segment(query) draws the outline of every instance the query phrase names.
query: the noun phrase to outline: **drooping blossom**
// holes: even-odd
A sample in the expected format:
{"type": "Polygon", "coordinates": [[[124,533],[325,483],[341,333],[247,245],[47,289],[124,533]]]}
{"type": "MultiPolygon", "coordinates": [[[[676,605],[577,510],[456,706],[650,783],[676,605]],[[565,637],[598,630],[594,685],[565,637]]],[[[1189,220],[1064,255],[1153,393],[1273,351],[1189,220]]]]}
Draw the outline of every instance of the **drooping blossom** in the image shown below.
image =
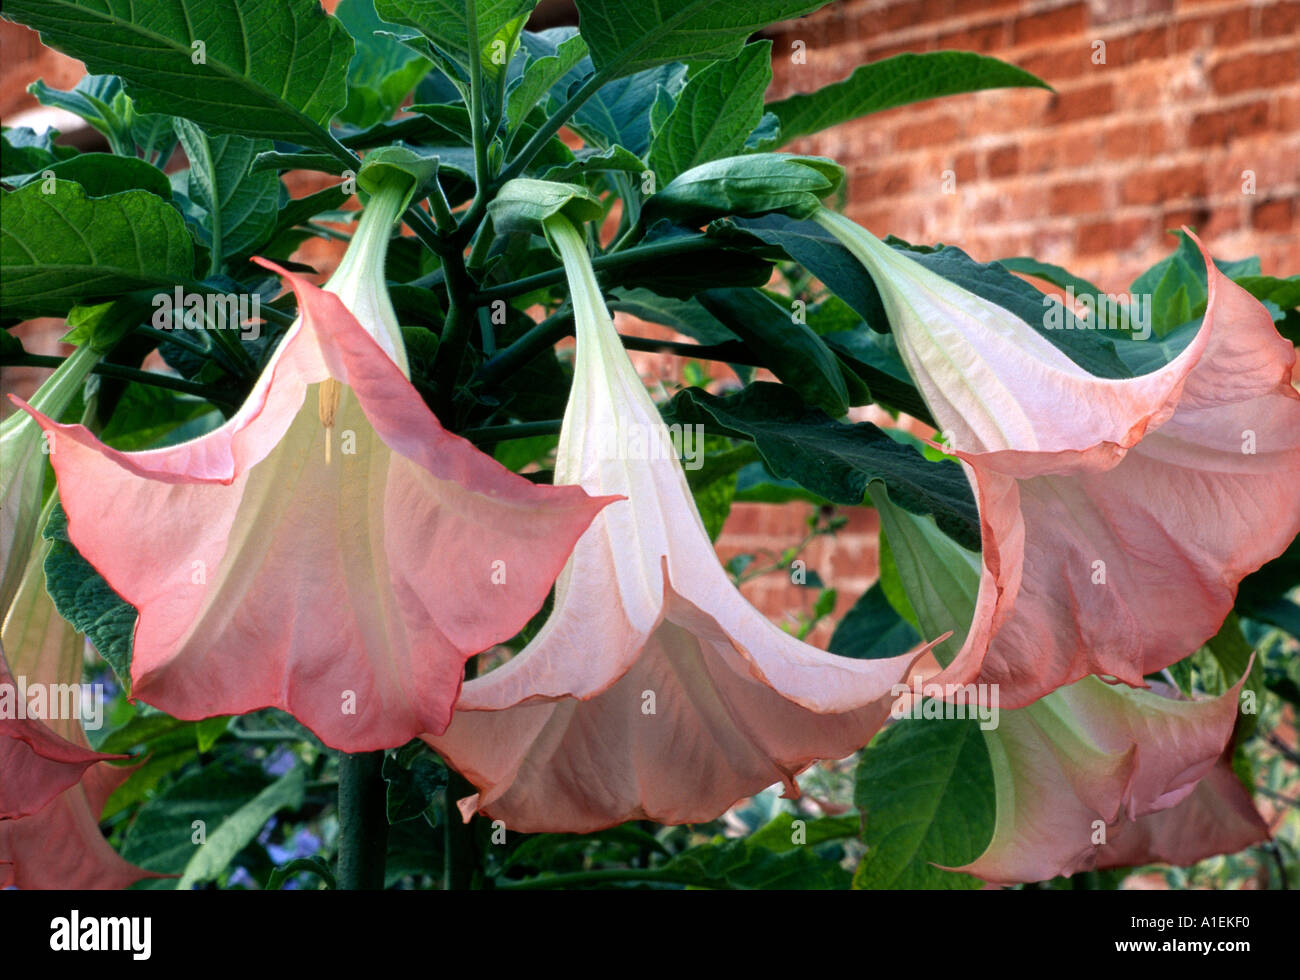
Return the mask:
{"type": "Polygon", "coordinates": [[[1164,862],[1186,864],[1214,854],[1239,850],[1268,836],[1248,797],[1230,770],[1217,765],[1232,734],[1243,679],[1216,699],[1189,701],[1087,677],[1050,694],[1027,707],[1002,713],[997,729],[983,733],[993,768],[997,815],[993,839],[977,859],[957,869],[1000,884],[1045,880],[1093,868],[1164,862]]]}
{"type": "Polygon", "coordinates": [[[1077,365],[1027,323],[996,304],[948,282],[843,217],[823,209],[815,217],[867,267],[879,289],[901,356],[954,452],[968,467],[981,511],[983,552],[982,596],[996,596],[978,615],[993,615],[992,642],[982,628],[971,633],[944,680],[998,683],[1005,708],[1019,707],[1089,674],[1104,674],[1141,687],[1143,677],[1185,657],[1215,633],[1230,608],[1240,579],[1283,551],[1300,529],[1300,396],[1290,383],[1296,350],[1278,334],[1263,304],[1220,272],[1203,248],[1210,294],[1202,326],[1186,348],[1165,367],[1137,378],[1115,380],[1094,376],[1077,365]]]}
{"type": "MultiPolygon", "coordinates": [[[[942,668],[920,665],[912,688],[954,700],[965,709],[985,709],[979,724],[992,770],[996,817],[991,840],[976,859],[955,869],[1001,884],[1038,881],[1087,869],[1162,861],[1188,863],[1213,854],[1238,850],[1261,839],[1262,824],[1248,796],[1229,769],[1225,783],[1220,764],[1234,731],[1240,692],[1250,669],[1220,697],[1194,701],[1181,698],[1175,689],[1155,682],[1146,690],[1089,676],[1062,687],[1019,709],[1002,711],[1000,689],[991,685],[942,683],[942,668]]],[[[956,646],[974,617],[980,558],[936,530],[932,519],[914,516],[893,504],[886,493],[872,491],[903,587],[921,629],[932,631],[952,628],[956,646]]]]}
{"type": "Polygon", "coordinates": [[[383,282],[384,254],[407,188],[391,181],[370,200],[339,271],[322,290],[285,271],[301,311],[240,411],[217,431],[174,447],[135,453],[115,452],[79,426],[61,426],[38,411],[27,409],[58,442],[52,455],[72,542],[120,595],[138,609],[131,668],[133,696],[186,720],[276,707],[290,712],[333,748],[355,753],[394,746],[447,725],[468,658],[516,633],[541,606],[571,547],[603,504],[575,488],[537,487],[442,428],[409,382],[400,334],[383,282]]]}
{"type": "Polygon", "coordinates": [[[891,660],[859,661],[830,655],[788,635],[750,606],[730,582],[714,551],[659,413],[624,351],[603,303],[582,238],[566,218],[549,218],[545,227],[564,263],[574,310],[577,342],[574,380],[560,436],[555,482],[628,498],[604,509],[581,539],[557,583],[553,612],[533,641],[501,667],[466,683],[447,733],[426,740],[480,790],[460,803],[467,820],[477,809],[517,831],[587,832],[639,817],[669,824],[712,820],[734,803],[779,781],[795,797],[795,775],[815,760],[844,757],[864,745],[887,717],[891,688],[925,647],[891,660]]]}
{"type": "Polygon", "coordinates": [[[0,722],[0,888],[14,886],[25,889],[120,889],[153,874],[122,859],[101,834],[97,822],[108,797],[132,772],[102,760],[124,758],[94,752],[88,744],[79,715],[84,641],[56,611],[45,587],[42,565],[49,542],[33,550],[15,596],[0,627],[0,661],[0,693],[8,684],[15,698],[39,689],[42,699],[24,697],[23,712],[36,711],[43,717],[0,722]],[[22,677],[22,691],[13,682],[22,677]]]}

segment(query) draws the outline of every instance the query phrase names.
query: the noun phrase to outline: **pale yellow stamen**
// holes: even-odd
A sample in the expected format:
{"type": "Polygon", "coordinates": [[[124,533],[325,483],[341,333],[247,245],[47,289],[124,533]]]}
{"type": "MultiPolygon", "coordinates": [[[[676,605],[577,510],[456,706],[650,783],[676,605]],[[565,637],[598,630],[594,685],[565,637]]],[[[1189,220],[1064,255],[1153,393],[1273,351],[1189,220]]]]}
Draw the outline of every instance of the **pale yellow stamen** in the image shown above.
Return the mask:
{"type": "Polygon", "coordinates": [[[331,461],[331,454],[332,432],[340,400],[342,388],[341,383],[334,379],[327,379],[321,382],[318,391],[318,414],[325,431],[325,461],[328,466],[331,461]]]}

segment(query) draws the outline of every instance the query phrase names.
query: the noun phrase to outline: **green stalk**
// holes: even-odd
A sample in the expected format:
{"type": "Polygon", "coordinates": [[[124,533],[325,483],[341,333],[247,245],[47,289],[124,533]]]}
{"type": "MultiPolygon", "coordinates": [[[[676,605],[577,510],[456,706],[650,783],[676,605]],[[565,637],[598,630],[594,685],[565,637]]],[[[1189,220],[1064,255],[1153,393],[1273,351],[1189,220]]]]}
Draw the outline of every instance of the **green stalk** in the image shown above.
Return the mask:
{"type": "Polygon", "coordinates": [[[383,751],[355,754],[340,753],[338,803],[340,828],[338,872],[338,887],[345,890],[382,890],[384,886],[388,825],[386,805],[386,785],[382,777],[383,751]]]}

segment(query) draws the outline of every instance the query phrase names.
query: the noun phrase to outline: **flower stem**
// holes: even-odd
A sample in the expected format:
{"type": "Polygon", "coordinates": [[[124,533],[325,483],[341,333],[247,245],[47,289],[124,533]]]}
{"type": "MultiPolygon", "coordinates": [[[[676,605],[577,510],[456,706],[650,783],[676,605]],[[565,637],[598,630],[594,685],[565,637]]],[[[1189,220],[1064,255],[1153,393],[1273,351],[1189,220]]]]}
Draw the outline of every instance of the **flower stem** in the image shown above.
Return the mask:
{"type": "Polygon", "coordinates": [[[338,888],[346,890],[383,890],[388,828],[385,782],[382,777],[383,751],[355,754],[340,753],[338,801],[340,828],[338,872],[338,888]]]}

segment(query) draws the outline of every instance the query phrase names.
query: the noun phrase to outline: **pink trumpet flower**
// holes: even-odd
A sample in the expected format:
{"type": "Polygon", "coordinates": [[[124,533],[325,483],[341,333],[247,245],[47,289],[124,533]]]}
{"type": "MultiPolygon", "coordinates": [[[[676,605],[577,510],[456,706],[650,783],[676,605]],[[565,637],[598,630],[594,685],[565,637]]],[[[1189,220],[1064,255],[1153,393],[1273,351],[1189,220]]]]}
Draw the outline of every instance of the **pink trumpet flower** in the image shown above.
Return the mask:
{"type": "Polygon", "coordinates": [[[815,217],[867,267],[879,289],[900,354],[956,455],[967,464],[981,510],[983,549],[982,595],[996,595],[992,640],[984,628],[972,631],[942,681],[998,683],[1005,708],[1017,708],[1090,674],[1104,674],[1140,687],[1144,677],[1184,657],[1213,635],[1231,607],[1240,579],[1283,551],[1300,530],[1300,396],[1290,382],[1296,350],[1278,334],[1264,305],[1221,273],[1202,246],[1210,292],[1202,326],[1188,346],[1167,365],[1147,375],[1115,381],[1088,374],[1025,322],[1004,309],[945,280],[836,213],[823,209],[815,217]]]}
{"type": "Polygon", "coordinates": [[[994,835],[986,850],[970,864],[957,868],[999,885],[1043,880],[1088,869],[1164,861],[1188,863],[1213,854],[1238,850],[1268,836],[1246,793],[1228,768],[1225,779],[1216,766],[1233,731],[1243,678],[1219,698],[1190,702],[1089,677],[1055,691],[1029,707],[1003,713],[997,730],[984,732],[994,775],[997,813],[994,835]]]}
{"type": "Polygon", "coordinates": [[[400,745],[420,733],[441,732],[449,722],[467,658],[515,634],[540,607],[577,538],[606,503],[575,488],[537,487],[442,428],[408,380],[401,335],[382,279],[387,240],[408,188],[390,182],[373,194],[340,268],[324,290],[277,268],[295,291],[301,311],[240,411],[215,432],[173,447],[136,453],[115,452],[80,426],[60,425],[28,406],[28,410],[57,441],[52,458],[73,544],[138,612],[131,669],[133,696],[187,721],[272,707],[287,710],[333,748],[355,753],[400,745]]]}
{"type": "Polygon", "coordinates": [[[626,354],[604,307],[582,236],[566,218],[553,217],[545,225],[567,272],[576,326],[575,377],[559,439],[555,483],[579,485],[592,494],[621,494],[628,499],[610,505],[583,535],[557,583],[553,613],[533,640],[508,663],[466,684],[447,733],[425,739],[480,790],[459,803],[466,820],[478,809],[519,832],[588,832],[639,817],[670,824],[711,820],[739,800],[780,781],[796,797],[795,775],[817,759],[844,757],[864,745],[888,716],[891,689],[926,646],[891,660],[850,660],[813,648],[779,629],[749,605],[731,583],[716,556],[659,413],[626,354]]]}
{"type": "MultiPolygon", "coordinates": [[[[1248,666],[1237,684],[1216,699],[1183,700],[1173,688],[1154,682],[1149,691],[1088,676],[1021,708],[1003,712],[998,688],[967,685],[959,702],[969,709],[973,698],[987,709],[980,723],[993,777],[996,818],[990,843],[974,861],[955,869],[1001,884],[1044,880],[1090,868],[1159,861],[1186,863],[1259,841],[1262,825],[1247,794],[1230,771],[1226,783],[1216,767],[1232,736],[1248,666]]],[[[953,624],[958,633],[971,621],[980,573],[979,557],[936,530],[933,520],[914,516],[893,504],[883,489],[872,493],[909,605],[922,629],[933,631],[953,624]]],[[[938,674],[916,689],[940,695],[938,674]]]]}
{"type": "Polygon", "coordinates": [[[0,631],[0,651],[8,651],[8,666],[0,655],[0,708],[6,695],[23,699],[22,710],[42,717],[0,722],[0,819],[0,839],[0,888],[119,889],[154,874],[124,861],[100,834],[97,820],[110,793],[130,775],[130,769],[115,767],[101,760],[124,758],[94,752],[87,741],[77,709],[82,708],[82,637],[57,613],[45,588],[42,564],[47,546],[34,550],[0,631]],[[24,680],[20,688],[12,685],[15,673],[24,680]],[[41,691],[42,698],[23,697],[34,691],[41,691]]]}

